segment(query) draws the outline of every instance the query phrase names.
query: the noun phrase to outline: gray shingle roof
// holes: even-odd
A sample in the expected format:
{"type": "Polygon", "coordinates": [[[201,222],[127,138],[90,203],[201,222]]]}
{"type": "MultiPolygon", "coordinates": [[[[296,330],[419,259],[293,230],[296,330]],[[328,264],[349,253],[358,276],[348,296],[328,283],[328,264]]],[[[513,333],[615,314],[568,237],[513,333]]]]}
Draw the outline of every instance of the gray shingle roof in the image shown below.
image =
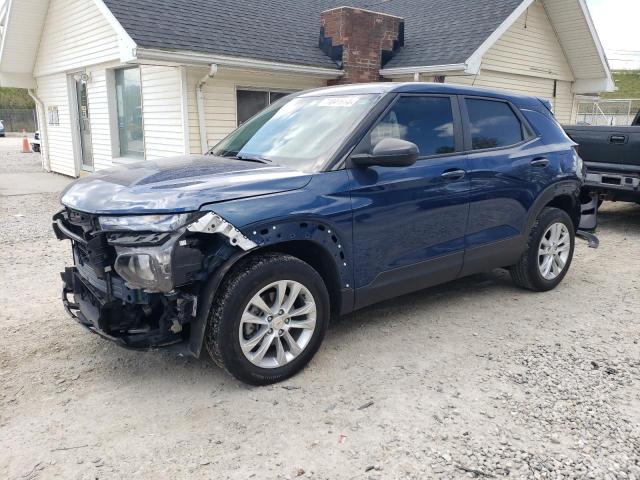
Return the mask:
{"type": "Polygon", "coordinates": [[[360,7],[405,18],[405,46],[396,52],[385,68],[463,63],[523,0],[260,0],[103,0],[139,47],[190,51],[336,69],[337,65],[318,48],[321,11],[343,5],[360,7]]]}

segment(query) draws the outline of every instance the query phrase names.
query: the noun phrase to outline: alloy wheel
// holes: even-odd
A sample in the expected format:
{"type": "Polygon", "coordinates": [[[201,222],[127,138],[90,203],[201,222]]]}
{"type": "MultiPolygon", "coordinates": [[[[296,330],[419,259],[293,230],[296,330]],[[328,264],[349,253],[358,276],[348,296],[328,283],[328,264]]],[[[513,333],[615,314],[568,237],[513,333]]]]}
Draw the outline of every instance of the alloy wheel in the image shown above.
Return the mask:
{"type": "Polygon", "coordinates": [[[543,278],[550,281],[556,279],[564,270],[568,261],[571,248],[571,237],[567,226],[563,223],[554,223],[547,229],[540,242],[538,254],[538,268],[543,278]]]}
{"type": "Polygon", "coordinates": [[[244,309],[239,326],[239,334],[240,346],[245,357],[253,364],[262,368],[276,368],[284,366],[300,355],[310,342],[316,327],[316,306],[315,301],[309,290],[301,283],[290,280],[282,280],[267,285],[252,297],[244,309]]]}

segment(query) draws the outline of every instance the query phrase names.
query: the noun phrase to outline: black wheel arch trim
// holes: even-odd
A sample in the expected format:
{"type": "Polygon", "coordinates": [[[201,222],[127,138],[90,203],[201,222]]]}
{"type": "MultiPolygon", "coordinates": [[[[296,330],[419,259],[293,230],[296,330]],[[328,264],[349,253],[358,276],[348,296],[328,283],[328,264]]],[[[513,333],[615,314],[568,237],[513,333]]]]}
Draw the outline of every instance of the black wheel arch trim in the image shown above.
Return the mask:
{"type": "Polygon", "coordinates": [[[580,195],[582,184],[579,179],[572,179],[570,180],[563,180],[553,184],[544,189],[538,196],[529,211],[526,228],[526,238],[529,235],[538,217],[544,208],[560,197],[568,197],[572,199],[572,212],[568,212],[572,218],[576,231],[578,227],[580,215],[580,195]]]}
{"type": "MultiPolygon", "coordinates": [[[[336,300],[338,314],[345,314],[353,310],[354,302],[353,277],[353,270],[350,256],[335,228],[323,219],[303,217],[298,217],[293,222],[290,218],[285,221],[266,221],[240,228],[242,233],[259,245],[253,249],[246,251],[239,250],[234,253],[212,272],[199,294],[197,312],[195,319],[191,324],[191,330],[188,347],[189,352],[196,357],[200,357],[210,308],[216,294],[229,271],[241,260],[246,257],[268,251],[278,251],[278,246],[285,246],[295,242],[309,242],[324,250],[328,256],[334,259],[335,272],[339,278],[337,280],[339,284],[333,293],[338,296],[336,300]]],[[[285,247],[282,253],[289,253],[285,247]]],[[[332,293],[329,285],[326,286],[332,293]]]]}

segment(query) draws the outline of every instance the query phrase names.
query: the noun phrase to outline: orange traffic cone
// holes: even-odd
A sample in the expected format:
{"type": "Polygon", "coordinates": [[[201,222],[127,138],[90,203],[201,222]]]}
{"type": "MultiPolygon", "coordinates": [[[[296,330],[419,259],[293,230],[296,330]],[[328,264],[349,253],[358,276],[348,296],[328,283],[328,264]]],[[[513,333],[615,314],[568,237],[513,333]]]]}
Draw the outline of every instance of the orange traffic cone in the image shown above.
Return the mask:
{"type": "Polygon", "coordinates": [[[31,151],[29,143],[25,129],[23,129],[22,151],[22,153],[30,153],[31,151]]]}

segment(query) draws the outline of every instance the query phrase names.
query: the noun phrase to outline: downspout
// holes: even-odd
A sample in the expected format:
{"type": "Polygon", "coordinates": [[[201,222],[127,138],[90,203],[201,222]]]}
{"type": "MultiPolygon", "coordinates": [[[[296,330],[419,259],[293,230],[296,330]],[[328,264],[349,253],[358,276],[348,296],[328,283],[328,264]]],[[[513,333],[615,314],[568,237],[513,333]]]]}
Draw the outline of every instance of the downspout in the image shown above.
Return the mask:
{"type": "Polygon", "coordinates": [[[44,104],[34,92],[32,89],[28,89],[29,96],[35,101],[38,121],[40,144],[40,148],[41,152],[43,169],[48,172],[51,172],[48,144],[48,136],[45,111],[44,108],[44,104]]]}
{"type": "Polygon", "coordinates": [[[209,150],[207,134],[205,114],[204,95],[203,89],[209,80],[215,76],[218,70],[218,64],[211,64],[209,72],[198,81],[196,88],[196,97],[200,138],[202,153],[204,154],[209,150]]]}

